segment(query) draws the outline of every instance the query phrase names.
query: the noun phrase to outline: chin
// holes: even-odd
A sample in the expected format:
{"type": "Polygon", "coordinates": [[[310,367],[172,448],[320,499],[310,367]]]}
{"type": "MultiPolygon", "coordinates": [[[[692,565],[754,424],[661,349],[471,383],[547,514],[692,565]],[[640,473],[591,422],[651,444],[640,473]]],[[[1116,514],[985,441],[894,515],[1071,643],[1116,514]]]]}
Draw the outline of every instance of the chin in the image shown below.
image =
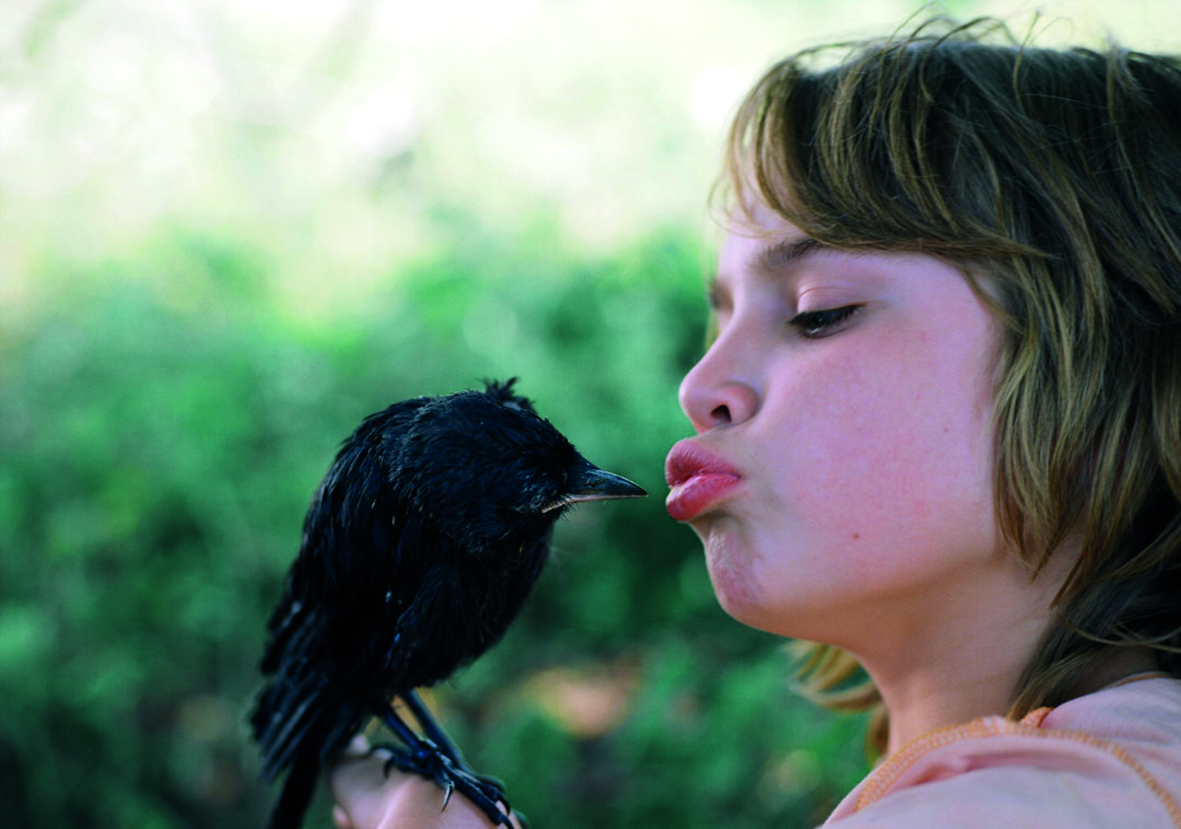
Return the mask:
{"type": "Polygon", "coordinates": [[[724,564],[716,564],[710,561],[709,572],[715,596],[721,608],[733,619],[751,628],[784,638],[830,642],[841,632],[833,628],[835,622],[850,615],[836,610],[835,606],[824,600],[823,590],[818,589],[808,596],[793,590],[786,594],[768,591],[767,586],[747,570],[729,568],[724,564]]]}
{"type": "Polygon", "coordinates": [[[723,521],[711,521],[703,526],[695,527],[703,544],[707,569],[716,599],[723,610],[738,621],[751,626],[759,627],[755,620],[766,615],[765,600],[752,566],[754,558],[745,546],[738,542],[732,527],[727,527],[723,521]]]}
{"type": "Polygon", "coordinates": [[[748,572],[740,568],[733,568],[727,562],[711,559],[708,563],[709,574],[715,595],[722,609],[737,621],[755,628],[766,629],[766,621],[767,615],[762,594],[757,585],[748,572]]]}

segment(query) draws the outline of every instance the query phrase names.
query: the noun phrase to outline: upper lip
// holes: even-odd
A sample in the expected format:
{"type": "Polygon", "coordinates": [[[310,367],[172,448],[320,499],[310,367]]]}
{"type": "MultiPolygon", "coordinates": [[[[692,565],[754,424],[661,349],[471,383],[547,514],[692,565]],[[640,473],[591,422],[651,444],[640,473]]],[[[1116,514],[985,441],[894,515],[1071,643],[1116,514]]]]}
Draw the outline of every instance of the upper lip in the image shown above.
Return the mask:
{"type": "Polygon", "coordinates": [[[705,474],[723,474],[741,478],[741,473],[734,467],[719,457],[690,439],[685,439],[674,445],[667,458],[665,470],[666,481],[670,487],[675,487],[697,476],[705,474]]]}

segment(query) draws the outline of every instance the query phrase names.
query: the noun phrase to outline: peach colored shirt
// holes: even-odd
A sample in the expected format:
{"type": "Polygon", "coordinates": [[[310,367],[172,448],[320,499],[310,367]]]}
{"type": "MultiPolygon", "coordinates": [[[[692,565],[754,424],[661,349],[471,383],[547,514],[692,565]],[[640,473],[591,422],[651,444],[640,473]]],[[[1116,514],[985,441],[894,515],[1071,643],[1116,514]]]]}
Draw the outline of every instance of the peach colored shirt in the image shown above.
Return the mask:
{"type": "Polygon", "coordinates": [[[1039,708],[1017,723],[995,715],[932,732],[890,756],[843,800],[824,825],[840,829],[1026,829],[1181,829],[1181,680],[1152,674],[1135,676],[1054,708],[1039,708]]]}

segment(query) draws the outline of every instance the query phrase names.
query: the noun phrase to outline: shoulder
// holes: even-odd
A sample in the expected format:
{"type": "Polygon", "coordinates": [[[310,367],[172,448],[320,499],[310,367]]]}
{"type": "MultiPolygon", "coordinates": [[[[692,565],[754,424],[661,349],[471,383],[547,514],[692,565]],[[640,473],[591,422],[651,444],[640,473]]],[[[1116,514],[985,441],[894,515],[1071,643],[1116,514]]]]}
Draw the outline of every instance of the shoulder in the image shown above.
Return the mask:
{"type": "Polygon", "coordinates": [[[993,716],[932,733],[891,756],[840,804],[828,823],[841,829],[920,829],[926,827],[1022,826],[1123,829],[1134,814],[1136,827],[1181,828],[1181,680],[1158,678],[1119,685],[1066,703],[1055,709],[1041,709],[1018,723],[993,716]]]}

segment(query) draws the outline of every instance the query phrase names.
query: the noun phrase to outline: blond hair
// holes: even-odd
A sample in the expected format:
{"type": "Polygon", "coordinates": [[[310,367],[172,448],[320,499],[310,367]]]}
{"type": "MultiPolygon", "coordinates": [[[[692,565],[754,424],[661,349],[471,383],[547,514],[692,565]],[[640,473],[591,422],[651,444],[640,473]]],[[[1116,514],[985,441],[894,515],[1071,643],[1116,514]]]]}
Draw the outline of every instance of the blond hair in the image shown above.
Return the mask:
{"type": "MultiPolygon", "coordinates": [[[[761,202],[823,243],[849,248],[920,251],[961,263],[966,277],[1001,320],[1005,332],[995,388],[995,488],[999,527],[1019,556],[1037,573],[1069,532],[1081,537],[1083,552],[1055,599],[1056,618],[1012,693],[1011,717],[1064,701],[1098,653],[1112,647],[1148,646],[1158,651],[1161,668],[1181,677],[1181,64],[1176,58],[1141,54],[1110,46],[1102,50],[1033,48],[1016,40],[1001,22],[984,18],[960,25],[939,17],[906,36],[803,52],[774,65],[747,95],[731,127],[723,184],[733,211],[761,202]],[[837,65],[818,69],[815,63],[839,48],[849,50],[837,65]],[[987,293],[972,276],[987,273],[987,293]]],[[[847,686],[857,663],[835,648],[819,647],[803,662],[803,675],[813,694],[840,706],[881,706],[873,685],[847,686]]],[[[881,710],[874,743],[883,746],[887,725],[881,710]]]]}

